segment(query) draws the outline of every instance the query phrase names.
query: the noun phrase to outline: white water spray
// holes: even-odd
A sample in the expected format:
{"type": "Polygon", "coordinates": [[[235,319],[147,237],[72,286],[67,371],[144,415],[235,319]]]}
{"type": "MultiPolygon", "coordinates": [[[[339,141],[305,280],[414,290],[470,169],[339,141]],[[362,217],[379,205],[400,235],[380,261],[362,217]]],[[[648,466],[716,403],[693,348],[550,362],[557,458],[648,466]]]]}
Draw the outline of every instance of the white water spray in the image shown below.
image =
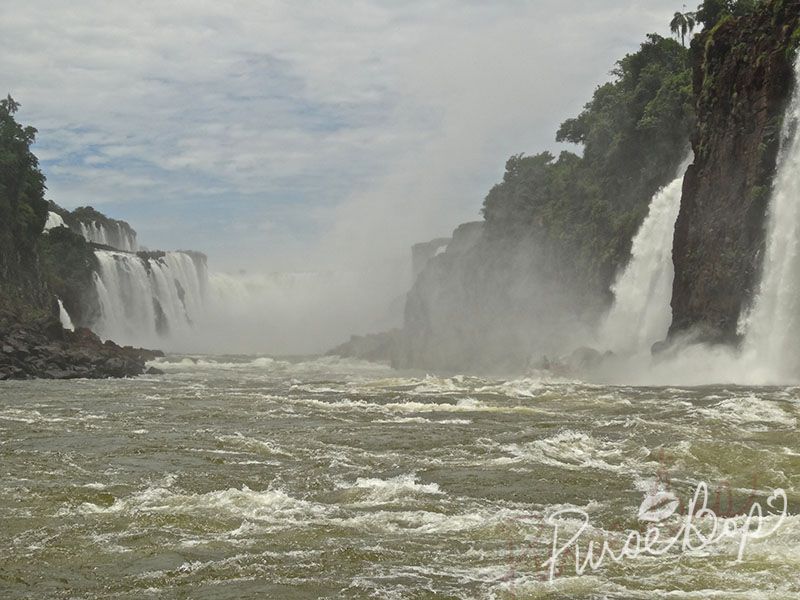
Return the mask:
{"type": "Polygon", "coordinates": [[[190,331],[195,321],[201,316],[207,283],[207,273],[205,262],[199,258],[183,252],[167,252],[162,257],[145,258],[127,253],[97,250],[96,255],[100,264],[100,272],[95,274],[95,284],[100,306],[100,319],[91,327],[101,338],[114,340],[119,343],[157,347],[162,345],[165,338],[179,336],[190,331]]]}
{"type": "Polygon", "coordinates": [[[63,328],[70,331],[74,331],[75,329],[74,325],[70,316],[63,304],[62,300],[57,297],[57,301],[59,308],[59,316],[61,324],[63,328]]]}
{"type": "Polygon", "coordinates": [[[44,231],[48,231],[54,228],[59,227],[66,226],[64,221],[60,214],[50,211],[48,213],[47,220],[44,227],[44,231]]]}
{"type": "Polygon", "coordinates": [[[648,214],[632,242],[632,259],[611,288],[616,299],[600,330],[601,344],[619,354],[632,354],[649,351],[652,344],[665,338],[671,322],[671,308],[670,304],[674,274],[672,250],[675,223],[680,209],[683,175],[691,160],[686,160],[680,165],[677,178],[656,193],[651,201],[648,214]]]}
{"type": "Polygon", "coordinates": [[[138,251],[138,245],[135,233],[131,233],[124,229],[121,224],[117,223],[110,229],[99,223],[95,222],[85,223],[81,222],[80,225],[81,234],[87,241],[112,247],[118,250],[128,252],[134,252],[138,251]]]}
{"type": "Polygon", "coordinates": [[[781,149],[768,212],[766,243],[762,281],[751,311],[740,320],[740,331],[746,334],[742,353],[759,377],[774,381],[797,378],[800,374],[800,83],[800,55],[795,64],[795,90],[785,115],[781,149]]]}

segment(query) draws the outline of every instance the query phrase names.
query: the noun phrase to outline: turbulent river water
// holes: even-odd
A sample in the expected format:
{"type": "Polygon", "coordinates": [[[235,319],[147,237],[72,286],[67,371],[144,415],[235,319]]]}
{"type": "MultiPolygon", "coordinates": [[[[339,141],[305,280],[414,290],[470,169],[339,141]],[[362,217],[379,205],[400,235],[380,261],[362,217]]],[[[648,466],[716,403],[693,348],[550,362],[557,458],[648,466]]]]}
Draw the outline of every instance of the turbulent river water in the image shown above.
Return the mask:
{"type": "MultiPolygon", "coordinates": [[[[171,357],[159,362],[166,375],[114,381],[4,382],[0,387],[0,598],[36,598],[797,598],[800,591],[800,518],[796,517],[800,479],[799,389],[724,387],[676,388],[611,387],[574,383],[400,374],[382,366],[326,358],[289,360],[219,357],[171,357]],[[760,504],[768,514],[767,496],[780,487],[788,494],[788,517],[767,516],[764,523],[780,525],[773,534],[749,541],[738,563],[739,538],[733,536],[699,549],[675,547],[661,556],[630,557],[576,574],[574,553],[582,557],[591,538],[618,552],[632,529],[644,529],[639,506],[659,489],[688,504],[699,482],[709,484],[709,509],[735,527],[742,526],[749,506],[760,504]],[[552,554],[554,525],[562,522],[562,541],[581,524],[577,511],[554,521],[556,510],[583,510],[591,525],[558,561],[552,581],[545,563],[552,554]]],[[[678,532],[685,519],[680,508],[658,525],[678,532]]],[[[709,533],[709,517],[695,527],[709,533]]]]}

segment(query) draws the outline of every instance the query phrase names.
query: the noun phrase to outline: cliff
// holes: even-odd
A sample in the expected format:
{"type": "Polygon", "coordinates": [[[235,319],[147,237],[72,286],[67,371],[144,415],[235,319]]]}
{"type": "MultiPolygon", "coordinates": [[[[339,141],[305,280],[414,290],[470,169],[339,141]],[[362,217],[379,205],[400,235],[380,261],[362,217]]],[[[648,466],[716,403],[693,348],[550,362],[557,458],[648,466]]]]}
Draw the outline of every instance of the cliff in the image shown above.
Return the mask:
{"type": "Polygon", "coordinates": [[[354,335],[346,342],[328,351],[325,355],[352,358],[373,362],[396,362],[399,349],[402,339],[402,332],[396,328],[385,332],[363,335],[354,335]]]}
{"type": "Polygon", "coordinates": [[[59,216],[63,222],[63,225],[92,243],[111,249],[128,252],[134,252],[138,251],[137,233],[127,222],[111,218],[89,206],[78,207],[72,211],[67,210],[50,201],[48,207],[50,212],[59,216]]]}
{"type": "MultiPolygon", "coordinates": [[[[103,342],[88,329],[79,329],[74,332],[64,330],[57,319],[47,318],[22,323],[14,316],[0,315],[0,380],[37,378],[54,379],[129,377],[145,373],[145,362],[163,354],[157,351],[151,351],[129,347],[121,347],[111,341],[103,342]]],[[[157,369],[150,369],[151,373],[158,373],[157,369]]]]}
{"type": "Polygon", "coordinates": [[[763,253],[766,210],[779,147],[783,114],[793,85],[792,70],[794,52],[800,39],[800,0],[775,0],[761,3],[753,14],[740,17],[725,17],[711,29],[695,37],[691,46],[697,124],[692,138],[695,160],[685,176],[680,211],[676,225],[673,249],[675,272],[672,300],[673,320],[670,337],[688,334],[704,342],[737,343],[737,320],[753,297],[759,278],[763,253]]]}
{"type": "Polygon", "coordinates": [[[97,377],[116,377],[136,375],[144,371],[145,361],[154,355],[147,351],[120,347],[112,342],[104,343],[89,330],[65,331],[60,324],[56,294],[63,295],[65,304],[70,304],[79,321],[90,317],[78,313],[78,307],[92,306],[84,296],[93,292],[92,274],[96,264],[92,247],[80,236],[63,227],[58,227],[43,235],[49,207],[44,198],[45,180],[31,147],[35,140],[36,129],[18,124],[14,116],[19,105],[10,98],[0,101],[0,379],[40,377],[50,378],[97,377]]]}
{"type": "Polygon", "coordinates": [[[430,241],[418,243],[413,245],[411,250],[412,258],[412,274],[415,279],[426,266],[429,260],[444,249],[450,241],[450,238],[437,238],[430,241]]]}
{"type": "Polygon", "coordinates": [[[638,51],[617,61],[613,80],[599,87],[580,115],[561,124],[556,140],[583,146],[582,156],[566,151],[556,157],[547,152],[530,156],[516,155],[508,159],[503,180],[493,187],[483,201],[483,222],[459,226],[444,251],[428,257],[407,298],[402,338],[393,357],[395,366],[453,371],[518,372],[547,357],[559,356],[583,345],[611,300],[610,284],[630,258],[631,240],[646,214],[652,194],[673,179],[675,171],[688,152],[693,119],[691,79],[688,52],[677,42],[651,33],[638,51]]]}
{"type": "Polygon", "coordinates": [[[564,267],[559,260],[546,254],[536,240],[530,237],[515,241],[487,239],[482,223],[469,223],[457,227],[446,250],[432,258],[417,279],[407,298],[401,347],[392,357],[396,366],[432,369],[443,371],[498,372],[518,372],[526,368],[530,358],[558,354],[578,344],[578,333],[584,331],[586,304],[569,283],[558,276],[564,267]]]}

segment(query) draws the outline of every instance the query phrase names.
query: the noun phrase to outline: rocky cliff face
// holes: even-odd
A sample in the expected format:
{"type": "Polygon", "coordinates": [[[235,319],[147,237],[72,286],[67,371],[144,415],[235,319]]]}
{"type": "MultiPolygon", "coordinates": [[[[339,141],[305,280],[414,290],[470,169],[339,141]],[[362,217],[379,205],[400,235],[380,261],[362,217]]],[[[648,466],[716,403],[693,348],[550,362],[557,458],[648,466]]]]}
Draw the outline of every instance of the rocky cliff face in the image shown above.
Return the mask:
{"type": "Polygon", "coordinates": [[[394,365],[403,368],[422,368],[443,371],[498,372],[519,372],[526,369],[531,358],[539,360],[544,356],[556,356],[576,347],[585,330],[580,318],[597,307],[580,294],[559,274],[564,272],[558,260],[547,254],[532,237],[513,240],[487,238],[482,222],[462,224],[455,232],[445,251],[431,258],[408,294],[403,330],[391,356],[394,365]]]}
{"type": "MultiPolygon", "coordinates": [[[[92,247],[80,236],[63,227],[56,227],[46,234],[42,232],[48,223],[48,203],[44,200],[45,180],[31,147],[35,140],[36,129],[20,125],[14,117],[19,105],[10,97],[0,101],[0,380],[18,378],[122,377],[143,373],[146,359],[154,357],[150,352],[121,347],[111,342],[104,343],[89,331],[67,332],[61,326],[56,294],[75,307],[86,304],[82,291],[93,289],[92,274],[96,264],[92,247]]],[[[118,231],[127,233],[124,227],[115,225],[118,231]]]]}
{"type": "MultiPolygon", "coordinates": [[[[24,323],[0,315],[0,380],[37,378],[58,379],[128,377],[142,374],[145,370],[145,362],[163,354],[159,352],[120,346],[110,341],[104,343],[88,329],[79,329],[74,332],[64,330],[58,320],[53,318],[24,323]]],[[[161,373],[152,367],[149,372],[155,374],[161,373]]]]}
{"type": "Polygon", "coordinates": [[[775,171],[783,114],[793,85],[792,70],[795,49],[800,39],[800,0],[764,1],[752,16],[724,19],[711,30],[696,37],[692,44],[697,124],[692,143],[696,159],[685,176],[680,211],[676,226],[673,250],[675,273],[672,301],[673,319],[670,336],[689,334],[705,342],[736,343],[738,318],[753,297],[759,278],[764,245],[765,217],[772,179],[775,171]]]}
{"type": "Polygon", "coordinates": [[[50,210],[60,216],[67,227],[93,244],[121,251],[130,252],[138,251],[137,233],[127,222],[113,219],[98,211],[91,206],[79,207],[72,211],[63,209],[51,201],[50,210]]]}
{"type": "Polygon", "coordinates": [[[490,189],[483,202],[483,222],[459,227],[444,251],[429,258],[408,295],[401,341],[394,359],[396,366],[451,371],[518,373],[591,343],[593,330],[612,299],[609,286],[630,257],[631,239],[646,216],[651,198],[663,186],[669,183],[688,152],[688,138],[693,125],[693,96],[688,51],[678,42],[650,33],[639,49],[616,62],[612,80],[598,88],[580,115],[561,124],[555,139],[583,146],[582,156],[569,152],[514,155],[507,160],[503,179],[490,189]]]}
{"type": "Polygon", "coordinates": [[[50,293],[61,299],[74,324],[78,327],[89,327],[99,315],[99,302],[94,281],[94,274],[99,267],[92,244],[85,240],[81,235],[66,227],[56,227],[44,233],[39,240],[39,252],[42,268],[50,293]]]}
{"type": "Polygon", "coordinates": [[[438,238],[425,242],[418,243],[413,245],[411,250],[412,256],[412,274],[415,279],[421,273],[431,258],[444,249],[450,241],[450,238],[438,238]]]}

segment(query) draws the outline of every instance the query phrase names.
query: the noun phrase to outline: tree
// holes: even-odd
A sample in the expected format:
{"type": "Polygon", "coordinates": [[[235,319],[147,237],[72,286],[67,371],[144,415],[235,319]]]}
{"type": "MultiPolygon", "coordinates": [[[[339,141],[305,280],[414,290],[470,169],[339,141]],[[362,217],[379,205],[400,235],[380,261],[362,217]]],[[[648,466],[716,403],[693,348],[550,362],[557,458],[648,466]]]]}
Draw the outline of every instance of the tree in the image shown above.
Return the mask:
{"type": "Polygon", "coordinates": [[[38,278],[36,243],[46,221],[48,206],[44,199],[45,179],[39,168],[37,159],[30,149],[35,140],[36,129],[23,126],[14,119],[20,105],[9,96],[0,101],[0,308],[3,304],[2,297],[13,288],[18,289],[25,287],[30,290],[36,289],[38,278]]]}
{"type": "Polygon", "coordinates": [[[0,101],[0,109],[4,116],[11,115],[15,114],[18,110],[21,105],[13,99],[9,94],[6,99],[0,101]]]}
{"type": "Polygon", "coordinates": [[[753,12],[760,2],[760,0],[704,0],[699,7],[695,15],[696,22],[702,24],[707,29],[711,29],[725,17],[730,16],[739,17],[744,16],[753,12]]]}
{"type": "Polygon", "coordinates": [[[530,156],[515,155],[508,160],[503,181],[492,188],[485,200],[483,209],[486,239],[514,243],[527,239],[535,240],[539,252],[566,259],[563,276],[593,290],[605,292],[618,268],[629,258],[630,242],[647,211],[649,201],[655,191],[674,178],[676,168],[686,153],[693,124],[694,106],[689,51],[676,40],[650,34],[638,51],[619,60],[612,72],[614,79],[597,88],[591,100],[577,117],[565,121],[558,130],[557,141],[583,146],[582,156],[564,151],[557,158],[546,152],[530,156]]]}
{"type": "Polygon", "coordinates": [[[696,13],[697,22],[704,24],[705,29],[710,29],[716,25],[724,16],[731,14],[732,2],[729,0],[704,0],[700,5],[696,13]]]}
{"type": "Polygon", "coordinates": [[[692,32],[696,24],[695,14],[691,12],[683,13],[679,12],[675,12],[674,16],[670,24],[670,31],[677,36],[679,35],[683,46],[685,46],[685,38],[687,34],[692,32]]]}
{"type": "Polygon", "coordinates": [[[13,233],[18,243],[28,249],[33,247],[33,242],[41,232],[47,216],[47,205],[44,199],[45,179],[38,166],[38,160],[29,148],[35,141],[36,129],[30,126],[24,127],[13,118],[20,105],[9,95],[6,99],[0,100],[0,217],[13,233]]]}

